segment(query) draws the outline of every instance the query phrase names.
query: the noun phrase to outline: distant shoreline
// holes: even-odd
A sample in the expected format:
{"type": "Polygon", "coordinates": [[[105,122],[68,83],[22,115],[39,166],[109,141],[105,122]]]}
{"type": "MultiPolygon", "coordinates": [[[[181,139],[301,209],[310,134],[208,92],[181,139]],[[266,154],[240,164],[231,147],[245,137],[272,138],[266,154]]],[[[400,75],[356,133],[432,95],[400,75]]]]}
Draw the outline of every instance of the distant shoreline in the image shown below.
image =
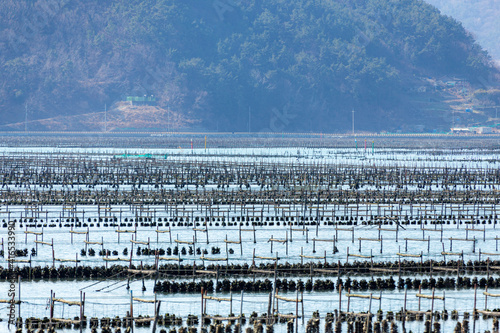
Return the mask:
{"type": "Polygon", "coordinates": [[[336,148],[371,149],[390,148],[413,149],[496,149],[500,148],[500,134],[430,134],[426,133],[412,134],[363,133],[355,134],[293,133],[256,133],[228,132],[224,133],[208,132],[178,132],[174,133],[156,132],[30,132],[0,132],[0,147],[44,147],[67,148],[149,148],[182,149],[187,152],[193,149],[204,149],[206,144],[206,148],[269,148],[292,147],[317,148],[336,148]]]}

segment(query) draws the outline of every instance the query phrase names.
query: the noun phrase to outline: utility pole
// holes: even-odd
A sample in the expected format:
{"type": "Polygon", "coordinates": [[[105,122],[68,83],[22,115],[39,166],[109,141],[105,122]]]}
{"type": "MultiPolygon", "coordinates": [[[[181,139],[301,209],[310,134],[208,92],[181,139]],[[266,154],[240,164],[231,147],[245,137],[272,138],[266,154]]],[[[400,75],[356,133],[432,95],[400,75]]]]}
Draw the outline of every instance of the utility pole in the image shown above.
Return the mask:
{"type": "Polygon", "coordinates": [[[105,118],[104,131],[107,132],[107,106],[105,103],[105,114],[104,112],[105,118]]]}
{"type": "Polygon", "coordinates": [[[28,115],[28,112],[27,103],[25,103],[25,133],[27,133],[28,115]]]}
{"type": "Polygon", "coordinates": [[[454,133],[455,127],[455,109],[453,109],[452,114],[452,133],[454,133]]]}
{"type": "Polygon", "coordinates": [[[355,133],[354,126],[354,112],[356,111],[352,110],[352,135],[356,134],[355,133]]]}

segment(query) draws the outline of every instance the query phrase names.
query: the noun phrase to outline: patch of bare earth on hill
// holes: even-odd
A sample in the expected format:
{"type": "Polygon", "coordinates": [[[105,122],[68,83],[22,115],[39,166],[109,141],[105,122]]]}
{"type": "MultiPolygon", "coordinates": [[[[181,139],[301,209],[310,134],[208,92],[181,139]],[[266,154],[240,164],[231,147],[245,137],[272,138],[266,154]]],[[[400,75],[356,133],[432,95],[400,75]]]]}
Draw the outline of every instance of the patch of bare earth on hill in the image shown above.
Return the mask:
{"type": "MultiPolygon", "coordinates": [[[[186,117],[178,112],[158,106],[150,105],[131,105],[130,102],[117,102],[106,112],[99,112],[69,116],[60,116],[51,118],[29,121],[27,126],[29,131],[109,131],[132,130],[156,130],[165,131],[189,128],[198,121],[186,117]]],[[[6,127],[15,130],[24,130],[25,126],[25,122],[20,122],[7,125],[6,127]]]]}

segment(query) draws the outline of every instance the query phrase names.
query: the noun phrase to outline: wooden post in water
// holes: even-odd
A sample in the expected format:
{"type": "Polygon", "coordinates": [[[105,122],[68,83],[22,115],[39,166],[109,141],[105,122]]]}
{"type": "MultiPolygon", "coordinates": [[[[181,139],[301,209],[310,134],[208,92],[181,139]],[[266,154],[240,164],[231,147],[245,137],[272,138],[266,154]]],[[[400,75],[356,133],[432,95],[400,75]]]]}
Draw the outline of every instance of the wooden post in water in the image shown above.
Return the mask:
{"type": "Polygon", "coordinates": [[[241,228],[241,224],[239,227],[239,237],[240,249],[240,253],[241,257],[243,255],[242,244],[242,239],[241,228]]]}
{"type": "MultiPolygon", "coordinates": [[[[274,301],[274,295],[273,297],[272,292],[270,292],[269,295],[268,303],[267,318],[266,323],[268,323],[270,322],[271,314],[271,309],[272,305],[274,307],[272,304],[274,301]]],[[[273,311],[274,313],[274,308],[273,311]]]]}
{"type": "Polygon", "coordinates": [[[21,277],[22,276],[18,275],[18,318],[21,318],[21,277]]]}
{"type": "Polygon", "coordinates": [[[407,298],[407,286],[405,283],[404,288],[404,292],[405,290],[404,297],[404,306],[403,311],[404,309],[403,318],[403,330],[405,327],[406,314],[407,298]]]}
{"type": "Polygon", "coordinates": [[[226,260],[228,257],[228,246],[227,237],[227,233],[225,236],[225,241],[226,255],[226,260]]]}
{"type": "Polygon", "coordinates": [[[50,322],[52,322],[53,317],[54,313],[54,309],[53,300],[55,296],[55,292],[54,294],[52,289],[51,291],[50,302],[49,301],[50,311],[50,322]]]}
{"type": "Polygon", "coordinates": [[[476,317],[477,309],[476,305],[477,297],[477,284],[475,284],[474,287],[474,302],[473,317],[473,332],[477,332],[475,331],[476,325],[476,317]]]}
{"type": "MultiPolygon", "coordinates": [[[[418,311],[421,311],[421,299],[419,296],[418,301],[418,311]]],[[[419,294],[421,294],[421,285],[419,285],[419,294]]]]}
{"type": "Polygon", "coordinates": [[[432,325],[434,314],[434,300],[435,292],[435,288],[432,288],[432,292],[431,309],[431,320],[430,325],[432,329],[432,325]]]}
{"type": "Polygon", "coordinates": [[[233,316],[233,312],[232,307],[233,303],[232,290],[230,292],[230,309],[229,316],[233,316]]]}
{"type": "Polygon", "coordinates": [[[205,288],[201,287],[201,317],[200,315],[201,321],[201,325],[203,328],[204,322],[203,324],[204,308],[204,289],[205,288]]]}
{"type": "Polygon", "coordinates": [[[55,256],[53,242],[53,238],[52,240],[52,256],[53,266],[51,267],[55,267],[55,256]]]}
{"type": "Polygon", "coordinates": [[[304,313],[304,307],[303,294],[303,290],[301,290],[301,299],[302,315],[302,325],[304,325],[305,316],[304,313]]]}
{"type": "Polygon", "coordinates": [[[286,248],[286,256],[288,256],[288,232],[286,229],[286,236],[285,240],[286,248]]]}
{"type": "Polygon", "coordinates": [[[79,326],[80,328],[80,333],[82,332],[83,313],[82,304],[83,302],[82,291],[80,290],[80,320],[79,326]]]}
{"type": "Polygon", "coordinates": [[[296,323],[295,332],[298,333],[298,301],[299,291],[297,288],[296,297],[296,323]]]}
{"type": "Polygon", "coordinates": [[[133,292],[134,291],[130,290],[130,314],[129,312],[130,318],[131,326],[133,326],[133,292]]]}
{"type": "Polygon", "coordinates": [[[243,302],[244,290],[241,291],[240,309],[239,322],[241,326],[242,319],[243,309],[243,302]]]}
{"type": "Polygon", "coordinates": [[[485,293],[484,291],[485,298],[485,302],[484,311],[487,311],[487,305],[488,291],[488,287],[486,284],[485,289],[485,293]]]}
{"type": "Polygon", "coordinates": [[[342,300],[342,284],[340,284],[338,288],[339,290],[338,289],[339,295],[339,316],[341,316],[341,312],[342,306],[341,308],[342,302],[341,304],[342,300]]]}
{"type": "MultiPolygon", "coordinates": [[[[347,312],[351,311],[350,310],[350,299],[349,295],[348,296],[347,299],[348,300],[347,305],[347,312]]],[[[351,288],[349,288],[348,291],[348,295],[349,294],[351,293],[351,288]]]]}
{"type": "Polygon", "coordinates": [[[254,245],[256,242],[256,233],[255,226],[256,225],[252,224],[253,229],[253,233],[254,245]]]}
{"type": "Polygon", "coordinates": [[[159,315],[160,309],[161,301],[158,301],[157,303],[158,303],[156,307],[156,295],[155,293],[155,319],[154,321],[152,333],[156,333],[156,329],[159,315]]]}

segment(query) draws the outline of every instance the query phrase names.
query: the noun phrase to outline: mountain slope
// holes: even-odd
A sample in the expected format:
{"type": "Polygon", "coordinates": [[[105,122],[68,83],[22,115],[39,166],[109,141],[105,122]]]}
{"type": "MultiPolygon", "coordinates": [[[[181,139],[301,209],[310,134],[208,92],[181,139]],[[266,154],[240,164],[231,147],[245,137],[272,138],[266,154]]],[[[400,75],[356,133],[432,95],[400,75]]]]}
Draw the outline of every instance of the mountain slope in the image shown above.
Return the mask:
{"type": "Polygon", "coordinates": [[[427,0],[425,1],[437,7],[443,14],[451,16],[462,22],[465,28],[473,33],[478,41],[491,55],[500,64],[500,1],[492,0],[427,0]]]}
{"type": "MultiPolygon", "coordinates": [[[[443,130],[449,128],[451,111],[444,103],[450,96],[429,84],[427,78],[439,79],[458,78],[476,86],[495,81],[497,72],[491,65],[486,54],[455,19],[441,15],[434,7],[418,0],[359,0],[346,2],[307,0],[220,0],[205,2],[190,0],[133,0],[129,1],[65,0],[5,0],[0,5],[1,13],[9,13],[0,18],[0,108],[3,114],[0,125],[23,122],[27,116],[34,129],[48,129],[38,119],[63,117],[66,122],[74,116],[102,111],[104,104],[116,106],[128,96],[155,95],[159,107],[181,115],[184,124],[195,123],[208,130],[250,131],[312,131],[341,132],[350,130],[352,113],[354,108],[356,129],[369,131],[409,129],[416,123],[431,129],[443,130]]],[[[158,127],[158,114],[144,109],[138,128],[158,127]],[[151,124],[145,120],[151,112],[151,124]]]]}

